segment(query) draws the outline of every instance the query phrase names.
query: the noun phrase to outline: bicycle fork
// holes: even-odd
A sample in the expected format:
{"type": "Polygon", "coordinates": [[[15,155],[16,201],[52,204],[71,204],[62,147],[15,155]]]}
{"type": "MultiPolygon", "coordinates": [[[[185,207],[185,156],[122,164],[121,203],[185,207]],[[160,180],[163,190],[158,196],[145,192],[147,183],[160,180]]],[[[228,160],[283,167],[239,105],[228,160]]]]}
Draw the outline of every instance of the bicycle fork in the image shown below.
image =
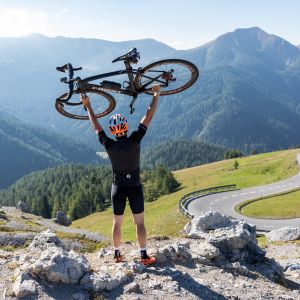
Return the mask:
{"type": "Polygon", "coordinates": [[[137,95],[133,95],[133,97],[129,106],[130,108],[130,114],[132,114],[135,110],[135,108],[133,106],[137,98],[137,95]]]}

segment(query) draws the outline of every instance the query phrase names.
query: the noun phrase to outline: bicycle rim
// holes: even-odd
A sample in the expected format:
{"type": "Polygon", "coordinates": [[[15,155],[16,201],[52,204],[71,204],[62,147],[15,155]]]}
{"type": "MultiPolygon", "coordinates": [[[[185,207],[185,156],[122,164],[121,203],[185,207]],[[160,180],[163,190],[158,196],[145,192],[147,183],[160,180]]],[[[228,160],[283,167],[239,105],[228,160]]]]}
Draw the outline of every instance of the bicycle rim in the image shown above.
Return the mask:
{"type": "MultiPolygon", "coordinates": [[[[89,98],[93,110],[97,119],[108,114],[115,108],[116,104],[115,99],[109,94],[102,91],[96,90],[87,90],[85,91],[89,98]]],[[[85,109],[80,100],[80,95],[76,93],[72,97],[72,102],[63,103],[58,100],[56,101],[55,106],[56,110],[63,115],[69,118],[77,119],[81,120],[85,120],[89,119],[88,113],[85,109]]],[[[62,99],[66,97],[67,93],[59,97],[62,99]]]]}
{"type": "Polygon", "coordinates": [[[187,61],[179,59],[168,59],[166,60],[158,61],[151,64],[142,69],[141,74],[136,77],[136,85],[145,93],[150,94],[154,94],[151,90],[151,86],[157,84],[161,85],[161,91],[160,95],[169,95],[181,92],[189,87],[194,84],[197,79],[199,75],[199,71],[195,65],[187,61]]]}

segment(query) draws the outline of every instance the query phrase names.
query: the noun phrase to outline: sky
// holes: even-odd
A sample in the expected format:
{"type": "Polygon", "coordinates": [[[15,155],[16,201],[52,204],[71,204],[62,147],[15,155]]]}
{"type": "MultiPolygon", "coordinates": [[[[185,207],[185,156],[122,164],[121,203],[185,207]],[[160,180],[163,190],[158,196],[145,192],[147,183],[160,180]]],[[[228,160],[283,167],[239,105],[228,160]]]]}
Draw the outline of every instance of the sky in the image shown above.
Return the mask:
{"type": "Polygon", "coordinates": [[[152,38],[167,44],[177,49],[188,49],[202,45],[216,38],[222,34],[232,31],[238,28],[245,28],[257,26],[269,33],[280,36],[295,45],[300,45],[300,0],[150,0],[44,0],[0,0],[0,37],[17,37],[27,35],[34,32],[43,34],[52,37],[59,36],[93,38],[115,41],[119,41],[152,38]]]}

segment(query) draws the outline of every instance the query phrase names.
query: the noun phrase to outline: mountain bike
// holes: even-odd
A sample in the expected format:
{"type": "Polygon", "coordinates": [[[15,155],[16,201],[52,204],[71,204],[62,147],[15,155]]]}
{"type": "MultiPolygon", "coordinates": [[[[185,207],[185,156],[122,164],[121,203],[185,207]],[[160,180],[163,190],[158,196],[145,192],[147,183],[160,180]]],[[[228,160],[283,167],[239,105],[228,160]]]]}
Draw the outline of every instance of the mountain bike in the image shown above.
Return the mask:
{"type": "Polygon", "coordinates": [[[152,95],[151,85],[158,84],[161,86],[161,96],[165,96],[181,92],[185,90],[195,83],[199,75],[199,71],[195,65],[188,61],[180,59],[167,59],[154,62],[142,68],[132,68],[132,64],[137,64],[140,58],[139,53],[135,47],[127,53],[114,59],[112,63],[123,61],[125,65],[125,69],[97,75],[82,79],[79,77],[74,77],[74,72],[82,69],[82,67],[75,68],[69,63],[56,68],[58,71],[67,73],[67,77],[61,78],[61,82],[68,84],[68,91],[56,99],[55,106],[58,112],[67,117],[77,119],[89,119],[87,112],[80,99],[81,95],[88,95],[93,109],[95,113],[96,118],[102,117],[110,113],[116,107],[116,102],[114,98],[110,93],[118,93],[133,97],[129,105],[131,114],[135,111],[134,104],[139,94],[143,93],[152,95]],[[118,82],[109,80],[111,77],[119,79],[118,82]],[[105,79],[96,84],[92,82],[101,79],[105,79]]]}

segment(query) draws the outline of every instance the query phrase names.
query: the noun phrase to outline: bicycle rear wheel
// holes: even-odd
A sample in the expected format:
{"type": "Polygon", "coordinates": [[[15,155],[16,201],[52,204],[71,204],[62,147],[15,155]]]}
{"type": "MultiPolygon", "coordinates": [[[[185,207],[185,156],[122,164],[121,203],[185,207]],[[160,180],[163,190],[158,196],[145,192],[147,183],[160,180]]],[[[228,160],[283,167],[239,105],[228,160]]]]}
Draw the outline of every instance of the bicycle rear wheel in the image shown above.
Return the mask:
{"type": "Polygon", "coordinates": [[[136,86],[140,89],[145,93],[150,94],[154,94],[151,90],[151,86],[158,83],[161,87],[161,91],[160,95],[169,95],[173,94],[178,93],[190,87],[197,79],[199,75],[199,71],[195,65],[185,60],[177,59],[168,59],[155,62],[147,66],[142,69],[140,74],[136,76],[135,82],[136,86]]]}
{"type": "MultiPolygon", "coordinates": [[[[93,89],[89,89],[85,91],[88,96],[90,100],[91,105],[95,114],[96,118],[102,117],[108,114],[115,108],[116,104],[115,99],[109,94],[103,91],[93,89]]],[[[89,117],[87,112],[81,102],[80,97],[78,91],[74,91],[74,93],[70,101],[63,103],[58,100],[56,101],[55,106],[56,110],[63,115],[70,118],[82,120],[86,120],[90,118],[89,117]]],[[[67,92],[59,97],[59,99],[63,99],[67,97],[67,92]]]]}

